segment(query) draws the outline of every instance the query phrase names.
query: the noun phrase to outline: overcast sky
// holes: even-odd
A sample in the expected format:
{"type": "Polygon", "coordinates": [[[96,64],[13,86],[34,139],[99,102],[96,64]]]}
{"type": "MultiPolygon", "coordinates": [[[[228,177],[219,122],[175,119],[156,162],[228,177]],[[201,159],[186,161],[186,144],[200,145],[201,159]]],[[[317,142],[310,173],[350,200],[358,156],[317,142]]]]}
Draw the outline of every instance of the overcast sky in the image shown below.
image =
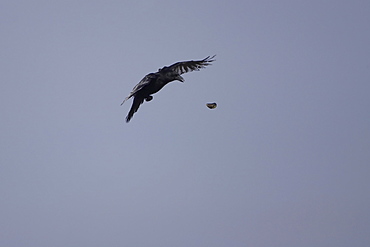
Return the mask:
{"type": "Polygon", "coordinates": [[[370,6],[370,1],[287,1],[232,1],[198,0],[176,1],[77,1],[31,1],[1,0],[0,5],[0,113],[0,246],[13,247],[120,247],[124,246],[179,247],[243,247],[248,246],[273,247],[370,246],[370,6]],[[172,82],[155,95],[153,100],[142,105],[129,124],[124,121],[133,100],[119,106],[122,101],[145,75],[167,65],[180,61],[202,59],[216,53],[214,64],[200,71],[184,74],[185,82],[172,82]],[[217,102],[218,107],[212,111],[204,105],[208,102],[217,102]]]}

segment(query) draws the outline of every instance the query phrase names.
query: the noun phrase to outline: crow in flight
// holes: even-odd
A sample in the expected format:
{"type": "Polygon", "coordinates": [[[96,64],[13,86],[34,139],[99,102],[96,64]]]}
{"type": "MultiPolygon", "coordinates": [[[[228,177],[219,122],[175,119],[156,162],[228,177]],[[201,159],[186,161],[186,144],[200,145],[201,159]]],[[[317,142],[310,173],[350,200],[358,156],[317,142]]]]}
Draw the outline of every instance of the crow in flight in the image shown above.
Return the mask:
{"type": "Polygon", "coordinates": [[[161,89],[167,84],[172,81],[176,80],[184,82],[184,77],[180,76],[181,74],[204,68],[209,65],[214,61],[214,56],[209,56],[204,59],[196,61],[191,60],[191,61],[178,62],[170,66],[166,66],[160,69],[155,73],[151,73],[147,75],[134,87],[132,91],[124,100],[121,105],[127,100],[132,97],[134,97],[132,105],[130,110],[126,118],[126,122],[129,122],[142,103],[145,101],[149,101],[153,99],[152,94],[157,93],[161,89]]]}

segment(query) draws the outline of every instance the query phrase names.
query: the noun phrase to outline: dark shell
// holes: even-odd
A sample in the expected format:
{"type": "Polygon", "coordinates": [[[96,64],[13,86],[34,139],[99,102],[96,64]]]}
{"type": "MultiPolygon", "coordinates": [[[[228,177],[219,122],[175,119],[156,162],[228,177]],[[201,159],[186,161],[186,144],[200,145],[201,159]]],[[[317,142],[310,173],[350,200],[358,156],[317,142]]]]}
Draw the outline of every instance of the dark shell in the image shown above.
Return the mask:
{"type": "Polygon", "coordinates": [[[215,109],[217,106],[217,104],[215,103],[207,103],[206,106],[210,109],[215,109]]]}

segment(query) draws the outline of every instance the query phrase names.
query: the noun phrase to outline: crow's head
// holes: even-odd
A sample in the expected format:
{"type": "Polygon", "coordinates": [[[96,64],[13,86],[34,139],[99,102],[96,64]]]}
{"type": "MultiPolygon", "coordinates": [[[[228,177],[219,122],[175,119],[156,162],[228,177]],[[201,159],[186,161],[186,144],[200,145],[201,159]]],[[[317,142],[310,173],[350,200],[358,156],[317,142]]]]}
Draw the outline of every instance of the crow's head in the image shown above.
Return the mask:
{"type": "Polygon", "coordinates": [[[168,67],[164,67],[158,70],[158,71],[164,79],[170,81],[177,80],[183,82],[184,82],[184,78],[176,71],[173,70],[168,67]]]}

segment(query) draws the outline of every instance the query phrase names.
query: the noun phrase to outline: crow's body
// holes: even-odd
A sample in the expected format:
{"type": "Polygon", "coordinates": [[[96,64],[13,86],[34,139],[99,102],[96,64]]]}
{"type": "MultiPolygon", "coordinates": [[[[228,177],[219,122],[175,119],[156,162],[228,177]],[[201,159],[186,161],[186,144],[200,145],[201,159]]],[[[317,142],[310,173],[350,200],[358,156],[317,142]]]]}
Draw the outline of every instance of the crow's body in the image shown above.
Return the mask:
{"type": "Polygon", "coordinates": [[[132,97],[134,97],[132,106],[126,118],[126,122],[129,122],[144,100],[149,101],[153,99],[152,94],[156,93],[160,90],[167,84],[172,81],[177,80],[184,82],[184,80],[181,74],[196,70],[203,68],[208,65],[213,61],[214,56],[197,61],[191,61],[179,62],[167,67],[167,66],[160,69],[155,73],[151,73],[145,76],[133,89],[129,96],[125,98],[121,105],[127,100],[132,97]]]}

